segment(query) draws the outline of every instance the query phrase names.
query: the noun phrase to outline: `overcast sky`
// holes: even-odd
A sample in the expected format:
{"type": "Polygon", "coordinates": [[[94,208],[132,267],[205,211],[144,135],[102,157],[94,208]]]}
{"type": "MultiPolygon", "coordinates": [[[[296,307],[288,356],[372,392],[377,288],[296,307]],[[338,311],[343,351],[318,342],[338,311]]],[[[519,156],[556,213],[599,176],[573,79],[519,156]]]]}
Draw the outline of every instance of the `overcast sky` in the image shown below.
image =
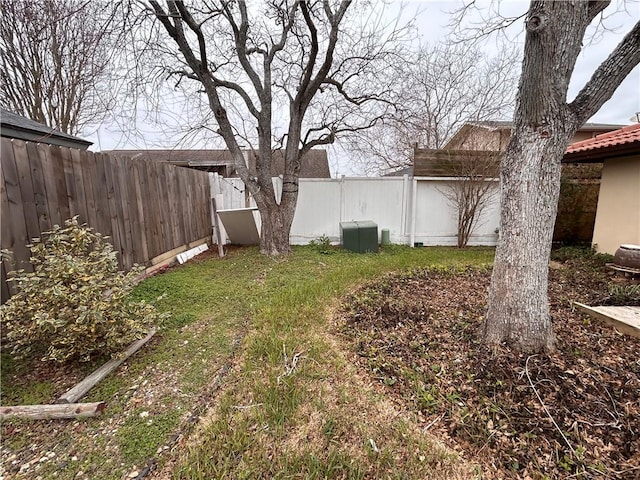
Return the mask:
{"type": "MultiPolygon", "coordinates": [[[[592,39],[592,43],[587,45],[579,56],[570,86],[569,99],[573,98],[589,79],[597,67],[609,54],[640,18],[640,0],[613,0],[610,6],[605,11],[603,17],[598,17],[597,28],[593,26],[588,33],[588,37],[592,39]]],[[[464,2],[460,1],[444,1],[415,0],[406,2],[404,9],[408,16],[417,11],[417,25],[420,33],[427,42],[432,43],[446,36],[450,29],[451,16],[449,12],[455,11],[464,2]]],[[[632,115],[640,111],[640,67],[636,67],[621,85],[614,95],[589,122],[628,124],[632,115]]],[[[500,14],[507,17],[516,17],[525,13],[529,5],[529,1],[519,0],[503,0],[499,2],[481,0],[477,2],[481,7],[480,11],[471,11],[466,20],[467,25],[482,24],[482,16],[490,19],[498,8],[500,14]]],[[[519,19],[505,34],[509,40],[519,43],[521,50],[524,44],[524,21],[519,19]]],[[[505,40],[503,36],[487,41],[486,46],[488,50],[496,47],[496,42],[505,40]]]]}
{"type": "MultiPolygon", "coordinates": [[[[599,28],[594,36],[591,28],[592,42],[585,47],[578,60],[570,86],[569,98],[573,98],[589,78],[598,65],[603,61],[640,17],[640,0],[614,0],[606,10],[603,18],[599,19],[599,28]]],[[[433,44],[445,40],[451,29],[452,13],[462,5],[462,0],[437,1],[427,0],[406,0],[392,4],[387,13],[390,17],[399,16],[404,19],[415,18],[416,26],[422,42],[433,44]]],[[[156,133],[159,128],[141,118],[136,125],[104,125],[97,131],[85,132],[84,138],[94,142],[93,150],[156,148],[173,148],[177,140],[167,141],[166,135],[156,133]]],[[[589,122],[629,124],[635,113],[640,111],[640,68],[636,67],[619,88],[616,93],[589,122]]],[[[504,16],[518,16],[526,12],[529,2],[521,0],[505,0],[498,2],[478,0],[481,9],[470,13],[465,19],[465,25],[483,24],[482,18],[495,18],[495,8],[504,16]]],[[[500,36],[488,39],[484,47],[488,54],[498,49],[500,41],[516,42],[522,48],[524,39],[522,18],[500,36]]],[[[333,175],[355,173],[348,166],[339,148],[329,148],[333,175]]],[[[204,145],[190,145],[191,148],[198,148],[204,145]]],[[[188,148],[182,144],[177,148],[188,148]]]]}

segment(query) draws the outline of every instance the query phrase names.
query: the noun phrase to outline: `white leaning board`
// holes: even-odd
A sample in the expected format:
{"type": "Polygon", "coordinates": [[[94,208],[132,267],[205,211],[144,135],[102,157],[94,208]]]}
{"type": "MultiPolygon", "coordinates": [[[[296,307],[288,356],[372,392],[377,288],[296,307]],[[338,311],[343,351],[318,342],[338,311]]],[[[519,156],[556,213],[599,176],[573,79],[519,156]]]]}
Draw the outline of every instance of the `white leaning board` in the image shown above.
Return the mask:
{"type": "Polygon", "coordinates": [[[259,228],[258,213],[257,207],[246,208],[219,210],[218,215],[223,225],[231,244],[242,245],[258,245],[260,242],[259,228]]]}

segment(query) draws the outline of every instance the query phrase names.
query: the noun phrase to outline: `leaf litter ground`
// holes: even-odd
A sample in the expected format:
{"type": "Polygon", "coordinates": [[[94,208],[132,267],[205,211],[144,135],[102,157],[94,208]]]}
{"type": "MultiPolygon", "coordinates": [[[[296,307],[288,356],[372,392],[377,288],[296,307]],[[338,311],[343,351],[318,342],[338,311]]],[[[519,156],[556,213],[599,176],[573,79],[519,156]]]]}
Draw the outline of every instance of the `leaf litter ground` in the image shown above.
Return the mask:
{"type": "Polygon", "coordinates": [[[481,345],[477,336],[486,306],[490,269],[469,269],[431,268],[407,274],[391,275],[364,286],[347,297],[342,308],[340,330],[351,342],[360,364],[376,379],[385,385],[387,393],[414,412],[424,429],[442,438],[468,458],[482,463],[485,478],[640,478],[640,339],[620,334],[613,329],[571,308],[572,301],[594,304],[639,304],[637,290],[628,298],[611,296],[610,291],[633,290],[633,281],[614,277],[597,256],[570,256],[551,264],[549,295],[558,349],[555,354],[526,356],[506,348],[490,351],[481,345]]]}

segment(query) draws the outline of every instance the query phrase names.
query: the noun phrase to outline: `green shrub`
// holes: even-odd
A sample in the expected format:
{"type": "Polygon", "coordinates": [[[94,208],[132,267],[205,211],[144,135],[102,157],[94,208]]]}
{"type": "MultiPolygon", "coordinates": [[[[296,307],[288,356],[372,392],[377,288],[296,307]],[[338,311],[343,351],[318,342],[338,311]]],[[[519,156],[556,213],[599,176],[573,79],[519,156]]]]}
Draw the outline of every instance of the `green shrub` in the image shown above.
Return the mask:
{"type": "Polygon", "coordinates": [[[320,253],[325,254],[332,253],[332,249],[331,242],[328,236],[324,235],[310,241],[309,245],[313,247],[320,253]]]}
{"type": "Polygon", "coordinates": [[[126,274],[118,270],[116,254],[104,237],[83,225],[75,217],[66,221],[64,228],[56,225],[52,231],[44,233],[42,238],[33,239],[33,244],[29,245],[34,272],[19,270],[8,273],[8,279],[15,284],[17,291],[1,309],[1,320],[11,352],[18,358],[35,354],[42,355],[42,360],[60,362],[90,360],[92,356],[117,353],[134,340],[145,335],[151,324],[159,322],[164,316],[157,313],[154,306],[143,301],[131,302],[127,297],[142,269],[137,267],[126,274]]]}

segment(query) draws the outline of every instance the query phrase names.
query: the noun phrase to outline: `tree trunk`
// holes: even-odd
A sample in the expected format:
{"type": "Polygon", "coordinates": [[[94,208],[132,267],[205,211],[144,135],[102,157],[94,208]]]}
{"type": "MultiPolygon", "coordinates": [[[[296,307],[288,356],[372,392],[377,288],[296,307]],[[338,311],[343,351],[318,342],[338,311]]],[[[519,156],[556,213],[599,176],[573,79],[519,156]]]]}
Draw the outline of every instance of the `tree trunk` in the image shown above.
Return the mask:
{"type": "Polygon", "coordinates": [[[506,343],[526,352],[554,350],[555,342],[549,310],[547,291],[548,267],[560,187],[561,159],[572,131],[567,132],[561,119],[556,119],[554,125],[548,130],[539,131],[534,128],[524,128],[520,131],[516,130],[501,164],[501,221],[500,236],[492,276],[488,310],[484,330],[484,341],[490,345],[506,343]],[[549,130],[557,131],[556,135],[550,136],[549,130]]]}
{"type": "Polygon", "coordinates": [[[286,255],[291,252],[289,240],[291,225],[293,219],[293,215],[289,215],[280,208],[271,206],[265,209],[261,209],[262,220],[260,246],[260,253],[272,256],[286,255]]]}
{"type": "Polygon", "coordinates": [[[547,294],[548,282],[548,267],[561,180],[561,161],[569,141],[579,126],[596,112],[640,59],[637,47],[638,24],[594,74],[592,78],[571,104],[566,103],[567,90],[587,26],[610,3],[585,1],[566,2],[533,0],[527,16],[523,66],[518,91],[513,134],[501,163],[501,215],[500,234],[490,288],[488,309],[483,331],[485,343],[492,346],[505,343],[525,352],[552,351],[555,345],[547,294]]]}
{"type": "Polygon", "coordinates": [[[261,228],[260,249],[261,253],[272,256],[287,255],[291,252],[290,241],[290,232],[293,219],[295,213],[296,201],[291,198],[286,198],[292,194],[283,193],[281,203],[277,204],[274,198],[261,198],[260,201],[256,198],[261,216],[261,228]]]}

